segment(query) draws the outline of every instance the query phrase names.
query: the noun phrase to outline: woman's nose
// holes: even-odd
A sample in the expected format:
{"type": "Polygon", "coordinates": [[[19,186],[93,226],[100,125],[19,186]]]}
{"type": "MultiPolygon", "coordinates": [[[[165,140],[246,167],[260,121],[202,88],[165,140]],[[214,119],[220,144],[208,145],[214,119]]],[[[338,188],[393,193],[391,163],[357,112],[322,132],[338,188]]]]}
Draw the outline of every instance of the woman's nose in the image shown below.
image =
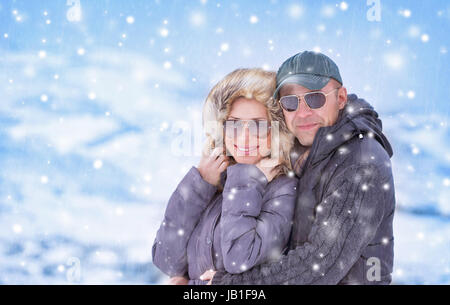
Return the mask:
{"type": "Polygon", "coordinates": [[[238,138],[240,141],[249,142],[250,135],[249,128],[247,124],[245,124],[242,129],[242,131],[238,134],[238,138]]]}
{"type": "Polygon", "coordinates": [[[303,117],[301,118],[307,117],[312,114],[312,111],[306,103],[307,102],[303,99],[305,98],[303,96],[300,100],[296,114],[296,116],[303,117]]]}

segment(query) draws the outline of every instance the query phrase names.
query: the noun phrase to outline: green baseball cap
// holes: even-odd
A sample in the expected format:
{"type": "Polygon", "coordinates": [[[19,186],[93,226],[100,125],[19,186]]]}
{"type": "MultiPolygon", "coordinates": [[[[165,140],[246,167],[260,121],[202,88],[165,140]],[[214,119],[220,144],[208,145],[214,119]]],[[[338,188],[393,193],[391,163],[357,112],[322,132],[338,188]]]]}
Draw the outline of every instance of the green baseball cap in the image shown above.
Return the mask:
{"type": "Polygon", "coordinates": [[[278,93],[282,86],[287,83],[293,83],[298,84],[311,90],[321,90],[329,81],[332,77],[342,85],[343,84],[338,67],[334,61],[322,53],[309,51],[304,51],[289,58],[281,65],[277,73],[276,80],[276,89],[273,96],[276,100],[278,97],[278,93]]]}

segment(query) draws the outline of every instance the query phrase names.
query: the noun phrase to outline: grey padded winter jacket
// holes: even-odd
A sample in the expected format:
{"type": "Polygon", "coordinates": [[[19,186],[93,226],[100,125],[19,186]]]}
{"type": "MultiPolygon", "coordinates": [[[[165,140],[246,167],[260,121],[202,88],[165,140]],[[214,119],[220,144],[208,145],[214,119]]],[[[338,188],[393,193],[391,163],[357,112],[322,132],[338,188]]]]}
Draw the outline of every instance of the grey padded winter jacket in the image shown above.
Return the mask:
{"type": "Polygon", "coordinates": [[[203,180],[197,168],[192,167],[179,184],[169,200],[162,223],[157,233],[152,249],[153,263],[168,276],[184,276],[190,279],[189,284],[206,284],[198,278],[209,269],[226,271],[235,274],[252,268],[260,263],[278,259],[282,252],[287,249],[287,244],[291,230],[296,196],[297,177],[280,176],[269,183],[266,177],[254,164],[234,164],[221,174],[221,179],[224,184],[223,192],[219,192],[216,187],[203,180]]]}

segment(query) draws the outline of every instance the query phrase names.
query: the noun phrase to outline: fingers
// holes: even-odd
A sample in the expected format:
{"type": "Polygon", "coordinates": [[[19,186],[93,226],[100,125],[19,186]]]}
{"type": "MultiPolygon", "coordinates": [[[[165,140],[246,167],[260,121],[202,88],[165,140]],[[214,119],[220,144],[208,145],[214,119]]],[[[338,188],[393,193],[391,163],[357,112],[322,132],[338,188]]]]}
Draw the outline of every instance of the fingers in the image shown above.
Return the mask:
{"type": "Polygon", "coordinates": [[[200,276],[200,280],[206,281],[207,280],[211,280],[216,272],[217,271],[215,271],[211,269],[207,271],[200,276]]]}
{"type": "Polygon", "coordinates": [[[211,269],[206,271],[200,276],[200,280],[210,280],[214,274],[215,272],[215,271],[211,269]]]}
{"type": "Polygon", "coordinates": [[[228,161],[224,161],[224,162],[220,164],[219,169],[218,167],[219,172],[222,172],[228,167],[229,163],[228,161]]]}
{"type": "Polygon", "coordinates": [[[214,160],[219,156],[222,151],[222,148],[221,147],[217,147],[213,149],[210,155],[210,159],[214,160]]]}
{"type": "Polygon", "coordinates": [[[224,155],[222,155],[218,157],[215,161],[216,162],[218,166],[220,166],[222,162],[227,161],[229,161],[229,157],[224,155]]]}
{"type": "Polygon", "coordinates": [[[215,160],[221,155],[223,155],[224,149],[223,147],[217,147],[211,152],[210,157],[211,160],[215,160]]]}
{"type": "Polygon", "coordinates": [[[187,278],[178,276],[174,276],[176,277],[171,277],[168,282],[168,285],[187,285],[189,280],[187,278]]]}
{"type": "Polygon", "coordinates": [[[215,149],[211,155],[209,162],[211,162],[211,165],[217,169],[219,169],[220,172],[224,170],[228,166],[229,162],[229,157],[223,154],[223,152],[222,148],[219,147],[215,149]]]}
{"type": "Polygon", "coordinates": [[[176,285],[177,281],[178,280],[174,278],[170,278],[167,283],[169,285],[176,285]]]}
{"type": "MultiPolygon", "coordinates": [[[[220,163],[218,164],[214,164],[216,160],[220,157],[222,152],[223,152],[223,147],[217,147],[211,151],[209,155],[202,155],[202,157],[200,161],[200,163],[206,165],[207,167],[212,166],[219,167],[220,163]]],[[[221,162],[223,161],[222,159],[221,162]]]]}
{"type": "Polygon", "coordinates": [[[203,159],[206,161],[214,160],[220,153],[223,149],[224,148],[218,147],[215,148],[211,150],[205,149],[202,153],[201,159],[203,159]]]}

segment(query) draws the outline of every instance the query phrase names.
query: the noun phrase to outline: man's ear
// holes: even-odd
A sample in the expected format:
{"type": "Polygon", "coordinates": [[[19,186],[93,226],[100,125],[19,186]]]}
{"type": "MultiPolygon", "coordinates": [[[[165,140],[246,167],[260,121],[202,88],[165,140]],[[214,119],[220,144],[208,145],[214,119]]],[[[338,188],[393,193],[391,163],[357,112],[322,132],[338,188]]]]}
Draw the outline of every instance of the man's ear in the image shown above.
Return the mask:
{"type": "Polygon", "coordinates": [[[338,98],[339,110],[343,109],[345,106],[347,102],[347,91],[345,87],[341,87],[338,91],[338,98]]]}

